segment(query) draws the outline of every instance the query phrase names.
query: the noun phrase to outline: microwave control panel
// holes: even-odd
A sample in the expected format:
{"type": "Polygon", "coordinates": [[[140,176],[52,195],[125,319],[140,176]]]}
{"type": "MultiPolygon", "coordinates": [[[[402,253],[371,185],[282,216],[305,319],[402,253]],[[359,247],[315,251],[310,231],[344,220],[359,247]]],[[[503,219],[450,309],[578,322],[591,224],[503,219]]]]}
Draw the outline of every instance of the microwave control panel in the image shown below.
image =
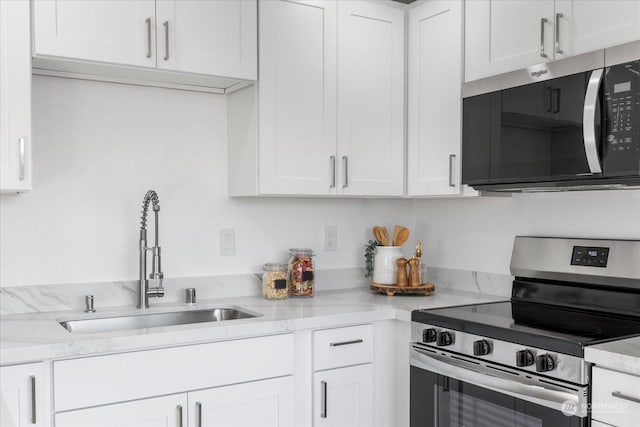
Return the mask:
{"type": "Polygon", "coordinates": [[[630,173],[637,172],[640,167],[640,59],[629,63],[608,67],[605,73],[605,81],[604,94],[606,113],[606,124],[605,145],[604,149],[606,166],[605,173],[630,173]]]}

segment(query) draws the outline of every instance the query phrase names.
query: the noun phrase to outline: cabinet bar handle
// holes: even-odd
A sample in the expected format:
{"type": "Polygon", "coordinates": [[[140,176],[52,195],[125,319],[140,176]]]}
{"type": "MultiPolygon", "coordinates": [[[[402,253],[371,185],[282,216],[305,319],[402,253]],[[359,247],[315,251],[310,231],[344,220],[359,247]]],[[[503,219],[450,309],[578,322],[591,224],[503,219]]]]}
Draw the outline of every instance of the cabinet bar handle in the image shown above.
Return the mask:
{"type": "Polygon", "coordinates": [[[347,188],[349,184],[348,179],[348,158],[347,156],[343,156],[342,158],[343,162],[344,176],[344,182],[342,186],[343,188],[347,188]]]}
{"type": "Polygon", "coordinates": [[[163,23],[165,30],[165,54],[164,59],[166,62],[169,58],[169,23],[170,22],[166,21],[163,23]]]}
{"type": "Polygon", "coordinates": [[[182,405],[177,405],[178,419],[178,425],[179,427],[183,427],[183,409],[182,405]]]}
{"type": "Polygon", "coordinates": [[[19,179],[20,181],[24,181],[25,177],[25,139],[26,138],[23,137],[19,138],[19,148],[20,166],[19,179]]]}
{"type": "Polygon", "coordinates": [[[453,181],[453,171],[454,163],[456,155],[454,154],[450,154],[449,157],[449,185],[450,187],[454,187],[456,186],[454,182],[453,181]]]}
{"type": "Polygon", "coordinates": [[[612,396],[617,398],[627,400],[636,403],[640,403],[640,398],[627,395],[622,393],[618,391],[615,391],[611,393],[612,396]]]}
{"type": "Polygon", "coordinates": [[[327,418],[327,382],[325,381],[321,381],[321,412],[320,417],[323,418],[327,418]]]}
{"type": "Polygon", "coordinates": [[[563,54],[564,53],[562,49],[560,49],[560,20],[564,15],[561,13],[556,13],[555,18],[555,52],[559,54],[563,54]]]}
{"type": "Polygon", "coordinates": [[[335,188],[336,186],[336,159],[334,155],[330,155],[330,165],[331,183],[330,188],[335,188]]]}
{"type": "Polygon", "coordinates": [[[151,42],[152,44],[151,37],[151,19],[147,18],[145,21],[147,28],[147,53],[146,58],[150,58],[152,54],[152,47],[151,42]]]}
{"type": "Polygon", "coordinates": [[[33,375],[30,376],[31,392],[31,424],[36,424],[37,422],[36,401],[36,377],[33,375]]]}
{"type": "Polygon", "coordinates": [[[363,339],[357,339],[353,340],[340,342],[333,342],[329,344],[330,346],[334,347],[348,345],[362,343],[363,341],[363,339]]]}
{"type": "Polygon", "coordinates": [[[541,18],[541,27],[540,32],[541,36],[540,45],[540,56],[544,58],[547,58],[547,54],[545,52],[545,41],[544,36],[545,24],[549,21],[545,18],[541,18]]]}
{"type": "Polygon", "coordinates": [[[197,423],[198,427],[202,427],[202,403],[200,402],[196,402],[196,408],[198,424],[197,423]]]}

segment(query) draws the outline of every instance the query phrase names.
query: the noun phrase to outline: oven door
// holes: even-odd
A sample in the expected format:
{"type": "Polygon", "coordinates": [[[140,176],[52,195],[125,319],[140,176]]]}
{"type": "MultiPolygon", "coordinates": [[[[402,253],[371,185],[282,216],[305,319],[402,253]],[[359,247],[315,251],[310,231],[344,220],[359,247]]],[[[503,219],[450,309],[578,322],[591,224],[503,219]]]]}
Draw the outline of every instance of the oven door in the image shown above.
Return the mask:
{"type": "Polygon", "coordinates": [[[567,385],[548,380],[540,381],[533,375],[505,367],[483,363],[478,360],[412,345],[411,351],[410,396],[410,427],[584,427],[588,427],[587,406],[588,387],[567,385]]]}

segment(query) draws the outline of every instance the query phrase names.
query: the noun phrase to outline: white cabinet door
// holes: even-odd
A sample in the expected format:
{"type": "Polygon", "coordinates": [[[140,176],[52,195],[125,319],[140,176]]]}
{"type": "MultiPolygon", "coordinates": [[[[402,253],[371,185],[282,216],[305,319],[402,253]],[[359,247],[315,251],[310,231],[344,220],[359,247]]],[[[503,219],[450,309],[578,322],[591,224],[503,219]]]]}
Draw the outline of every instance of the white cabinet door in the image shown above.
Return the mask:
{"type": "Polygon", "coordinates": [[[30,190],[32,185],[31,174],[31,79],[30,13],[28,2],[8,1],[0,1],[0,192],[18,192],[30,190]]]}
{"type": "Polygon", "coordinates": [[[314,373],[314,385],[313,426],[369,427],[374,425],[373,415],[374,411],[373,404],[373,367],[371,363],[362,365],[324,371],[314,373]]]}
{"type": "Polygon", "coordinates": [[[553,59],[554,0],[475,0],[465,2],[465,80],[469,81],[526,67],[553,59]]]}
{"type": "MultiPolygon", "coordinates": [[[[27,427],[44,427],[50,424],[48,415],[45,410],[45,400],[44,367],[42,363],[34,363],[0,368],[0,426],[27,427]]],[[[4,14],[4,7],[1,14],[4,14]]]]}
{"type": "Polygon", "coordinates": [[[34,0],[33,5],[34,35],[34,55],[47,56],[148,67],[156,67],[156,39],[155,0],[131,0],[123,1],[101,0],[84,1],[70,0],[34,0]]]}
{"type": "Polygon", "coordinates": [[[61,427],[144,427],[180,427],[187,424],[187,394],[179,394],[145,399],[61,413],[55,414],[55,427],[61,427]]]}
{"type": "Polygon", "coordinates": [[[462,60],[462,4],[457,0],[431,0],[409,10],[408,101],[408,196],[445,195],[460,194],[461,102],[462,60]]]}
{"type": "Polygon", "coordinates": [[[555,18],[555,24],[559,25],[557,47],[561,52],[555,51],[556,59],[609,47],[640,39],[640,1],[634,0],[555,0],[555,12],[562,15],[555,18]]]}
{"type": "Polygon", "coordinates": [[[593,419],[618,427],[636,427],[640,418],[640,376],[610,370],[595,366],[592,372],[592,415],[593,419]]]}
{"type": "Polygon", "coordinates": [[[233,427],[294,427],[294,385],[293,376],[284,377],[198,391],[189,393],[189,427],[214,427],[218,426],[233,427]]]}
{"type": "Polygon", "coordinates": [[[293,1],[269,0],[260,2],[260,44],[259,57],[260,68],[258,100],[259,130],[259,194],[291,194],[318,195],[335,194],[336,126],[336,3],[332,1],[293,1]]]}
{"type": "Polygon", "coordinates": [[[158,0],[156,8],[157,18],[157,43],[158,47],[157,64],[158,68],[185,72],[257,80],[257,0],[219,0],[213,1],[191,0],[158,0]]]}
{"type": "Polygon", "coordinates": [[[373,195],[390,196],[403,194],[404,174],[404,10],[382,2],[349,1],[340,0],[338,4],[338,180],[339,194],[352,195],[373,195]]]}

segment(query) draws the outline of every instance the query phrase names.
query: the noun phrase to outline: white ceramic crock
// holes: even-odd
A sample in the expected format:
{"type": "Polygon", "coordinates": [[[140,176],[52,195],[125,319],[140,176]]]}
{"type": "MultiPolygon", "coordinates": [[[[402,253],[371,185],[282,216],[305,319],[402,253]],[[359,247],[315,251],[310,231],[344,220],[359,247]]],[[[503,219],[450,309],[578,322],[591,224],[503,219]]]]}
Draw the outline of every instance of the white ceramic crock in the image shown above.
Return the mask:
{"type": "Polygon", "coordinates": [[[396,283],[396,276],[397,272],[396,259],[403,257],[401,250],[401,246],[377,246],[374,258],[373,282],[379,284],[392,285],[396,283]]]}

